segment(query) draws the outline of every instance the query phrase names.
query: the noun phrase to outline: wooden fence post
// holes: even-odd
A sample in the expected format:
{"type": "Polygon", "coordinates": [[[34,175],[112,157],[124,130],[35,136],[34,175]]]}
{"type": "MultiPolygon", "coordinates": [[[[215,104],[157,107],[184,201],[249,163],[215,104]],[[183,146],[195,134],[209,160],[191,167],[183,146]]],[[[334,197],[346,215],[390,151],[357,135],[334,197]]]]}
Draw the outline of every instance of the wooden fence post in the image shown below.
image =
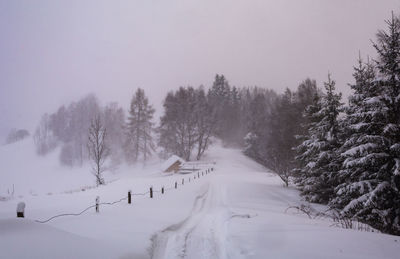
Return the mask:
{"type": "Polygon", "coordinates": [[[128,191],[128,204],[131,204],[131,191],[128,191]]]}
{"type": "Polygon", "coordinates": [[[175,182],[175,189],[177,189],[177,182],[175,182]]]}
{"type": "Polygon", "coordinates": [[[184,177],[182,180],[182,185],[184,185],[184,177]]]}
{"type": "Polygon", "coordinates": [[[164,187],[162,187],[161,192],[163,195],[164,193],[164,187]]]}
{"type": "Polygon", "coordinates": [[[150,187],[150,198],[153,198],[153,189],[154,188],[150,187]]]}
{"type": "Polygon", "coordinates": [[[98,195],[95,200],[96,204],[95,206],[96,210],[96,213],[99,213],[99,208],[100,198],[98,195]]]}
{"type": "Polygon", "coordinates": [[[198,171],[198,173],[198,179],[200,176],[198,171]]]}
{"type": "Polygon", "coordinates": [[[24,218],[25,203],[23,202],[19,202],[17,205],[17,217],[24,218]]]}

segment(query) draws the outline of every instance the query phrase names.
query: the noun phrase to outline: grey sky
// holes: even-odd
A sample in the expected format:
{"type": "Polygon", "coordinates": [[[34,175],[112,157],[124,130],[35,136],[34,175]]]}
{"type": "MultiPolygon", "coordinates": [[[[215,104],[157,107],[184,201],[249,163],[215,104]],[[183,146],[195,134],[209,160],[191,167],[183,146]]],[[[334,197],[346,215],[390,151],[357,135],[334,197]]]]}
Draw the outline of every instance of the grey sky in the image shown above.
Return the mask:
{"type": "Polygon", "coordinates": [[[182,86],[210,85],[216,73],[224,73],[233,86],[258,86],[275,89],[280,93],[285,86],[293,89],[306,77],[315,78],[320,86],[330,70],[338,88],[346,96],[350,93],[347,84],[352,81],[352,66],[356,63],[359,49],[363,55],[375,55],[371,43],[378,29],[385,28],[384,20],[390,17],[391,11],[400,12],[400,2],[396,0],[375,1],[357,0],[328,1],[318,0],[275,1],[261,0],[197,0],[65,1],[12,1],[0,0],[0,136],[11,127],[27,128],[32,131],[43,112],[52,112],[60,105],[77,99],[90,92],[95,93],[103,103],[117,101],[126,108],[133,93],[137,87],[143,87],[160,113],[162,101],[167,91],[182,86]]]}

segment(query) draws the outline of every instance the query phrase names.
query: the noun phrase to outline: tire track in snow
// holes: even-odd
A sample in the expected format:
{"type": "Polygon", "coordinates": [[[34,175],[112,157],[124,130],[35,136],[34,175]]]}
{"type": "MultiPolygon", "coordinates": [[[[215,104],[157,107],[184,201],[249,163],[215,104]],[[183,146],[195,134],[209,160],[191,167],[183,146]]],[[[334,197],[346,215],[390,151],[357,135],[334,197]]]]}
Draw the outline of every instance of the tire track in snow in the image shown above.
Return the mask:
{"type": "Polygon", "coordinates": [[[227,225],[231,215],[225,204],[224,189],[219,186],[208,184],[206,191],[200,195],[196,197],[191,213],[186,219],[176,224],[174,224],[157,233],[151,238],[152,244],[150,250],[151,258],[156,259],[166,259],[187,258],[194,259],[201,258],[223,259],[227,258],[226,244],[227,240],[227,225]]]}

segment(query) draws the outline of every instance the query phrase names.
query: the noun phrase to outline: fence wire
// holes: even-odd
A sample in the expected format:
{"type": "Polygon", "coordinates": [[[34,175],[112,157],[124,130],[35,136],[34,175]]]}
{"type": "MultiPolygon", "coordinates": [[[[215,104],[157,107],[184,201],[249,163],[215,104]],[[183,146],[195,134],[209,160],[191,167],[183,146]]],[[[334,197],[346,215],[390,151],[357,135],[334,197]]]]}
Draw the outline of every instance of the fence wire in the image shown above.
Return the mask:
{"type": "MultiPolygon", "coordinates": [[[[40,223],[46,223],[54,219],[59,217],[70,216],[79,216],[81,215],[90,209],[102,205],[113,205],[121,202],[128,199],[128,197],[124,197],[120,199],[112,202],[103,202],[96,204],[90,206],[78,213],[65,213],[56,215],[49,218],[45,220],[34,220],[35,222],[40,223]]],[[[178,182],[180,181],[176,181],[173,186],[165,188],[164,186],[164,192],[165,194],[165,191],[169,190],[178,189],[174,187],[176,183],[176,187],[180,186],[184,186],[185,185],[178,182]]],[[[148,192],[138,193],[131,193],[131,196],[142,196],[146,195],[150,193],[150,191],[146,191],[148,192]]],[[[161,190],[154,190],[153,188],[152,192],[155,193],[161,193],[161,190]]],[[[209,172],[213,171],[213,169],[209,168],[211,169],[209,172]]],[[[194,179],[198,179],[201,177],[198,177],[194,179]]]]}

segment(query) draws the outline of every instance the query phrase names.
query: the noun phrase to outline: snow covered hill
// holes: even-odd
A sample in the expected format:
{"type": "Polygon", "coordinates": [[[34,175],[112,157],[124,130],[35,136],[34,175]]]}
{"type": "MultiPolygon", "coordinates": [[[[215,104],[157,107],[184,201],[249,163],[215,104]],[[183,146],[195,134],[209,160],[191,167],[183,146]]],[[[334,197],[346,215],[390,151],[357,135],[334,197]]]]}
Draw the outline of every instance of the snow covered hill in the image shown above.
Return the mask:
{"type": "MultiPolygon", "coordinates": [[[[215,145],[204,159],[217,161],[214,172],[197,178],[197,174],[175,175],[166,176],[158,173],[152,173],[156,167],[144,169],[147,173],[140,174],[128,171],[119,173],[115,180],[105,186],[70,193],[56,192],[51,195],[33,195],[25,194],[22,198],[16,197],[6,201],[0,201],[0,258],[195,258],[378,258],[397,258],[400,250],[400,238],[395,236],[337,228],[331,226],[332,222],[327,219],[310,219],[305,215],[286,210],[289,206],[304,203],[295,189],[284,187],[279,177],[246,157],[238,150],[223,148],[215,145]],[[62,213],[76,213],[94,204],[95,197],[100,196],[100,202],[113,202],[125,197],[129,189],[134,193],[145,193],[133,197],[133,201],[130,205],[124,200],[113,205],[101,205],[98,215],[91,209],[79,216],[68,216],[56,218],[44,224],[34,222],[62,213]],[[16,204],[21,201],[26,202],[26,219],[15,219],[16,204]],[[151,185],[154,191],[154,198],[150,200],[148,192],[151,185]],[[165,187],[165,194],[160,193],[161,187],[165,187]],[[178,189],[174,188],[174,182],[179,183],[178,189]]],[[[41,186],[39,181],[31,181],[31,188],[39,190],[46,187],[41,186]]],[[[13,168],[11,163],[4,167],[5,159],[1,158],[1,170],[13,168]]],[[[57,185],[58,190],[69,188],[71,183],[67,181],[64,187],[62,182],[57,185]]],[[[29,173],[24,170],[19,177],[14,179],[19,187],[18,179],[29,173]]],[[[60,170],[54,173],[58,175],[69,173],[60,170]]],[[[12,159],[10,153],[8,159],[12,159]]]]}
{"type": "Polygon", "coordinates": [[[89,168],[71,168],[61,166],[58,159],[59,153],[58,149],[44,157],[36,155],[34,143],[31,136],[21,141],[11,144],[0,146],[0,197],[7,197],[11,196],[14,190],[14,196],[37,195],[51,193],[55,193],[78,188],[87,185],[94,185],[93,176],[88,173],[89,168]]]}

